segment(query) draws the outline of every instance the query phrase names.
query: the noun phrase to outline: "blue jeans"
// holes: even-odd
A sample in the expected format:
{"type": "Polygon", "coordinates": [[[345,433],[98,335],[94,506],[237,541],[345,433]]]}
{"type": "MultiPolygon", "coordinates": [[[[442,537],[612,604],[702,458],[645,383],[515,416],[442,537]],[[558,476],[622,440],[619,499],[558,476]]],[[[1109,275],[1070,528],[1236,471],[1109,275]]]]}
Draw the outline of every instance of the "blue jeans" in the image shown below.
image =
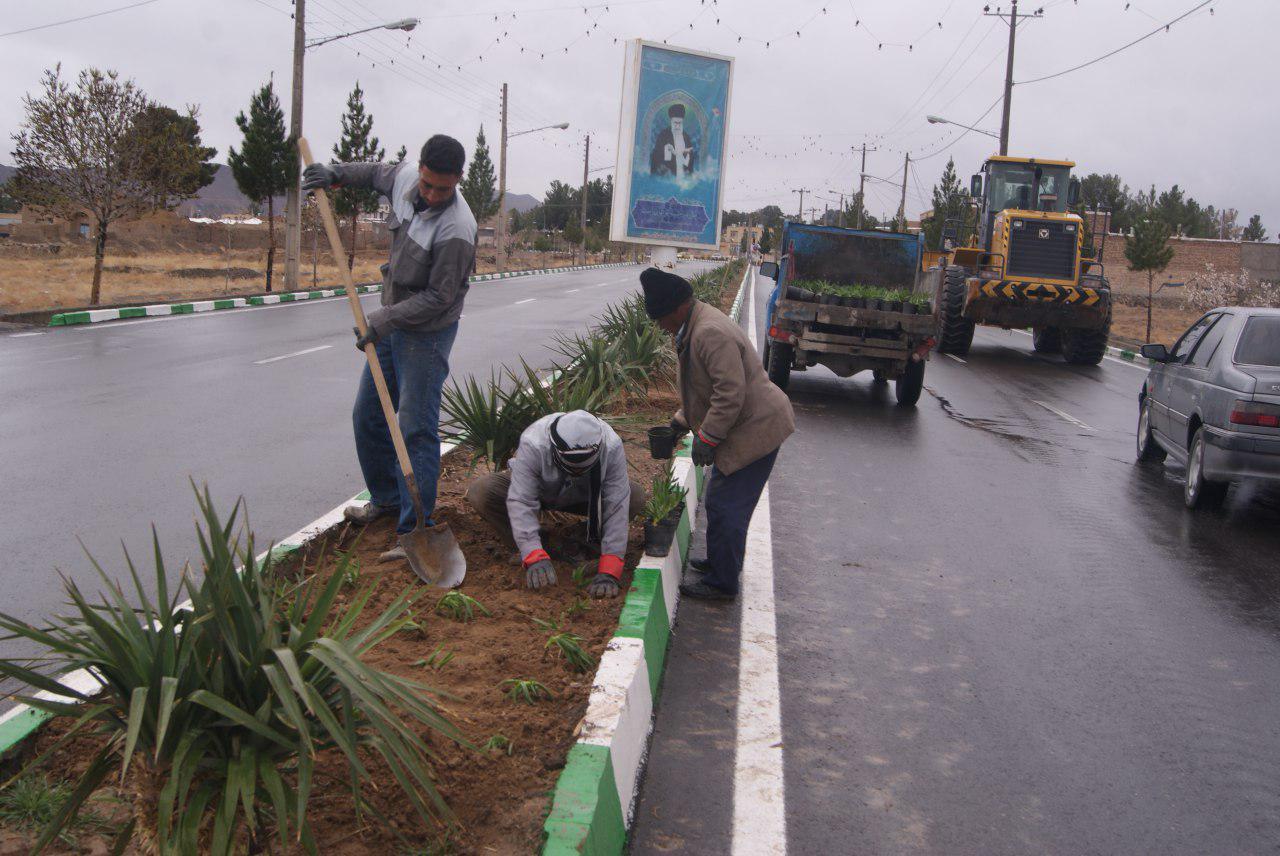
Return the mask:
{"type": "MultiPolygon", "coordinates": [[[[459,326],[457,322],[442,330],[426,332],[394,330],[375,345],[420,493],[428,525],[435,506],[440,465],[440,443],[438,428],[442,389],[449,372],[448,358],[459,326]]],[[[366,486],[375,505],[399,506],[398,533],[410,532],[416,524],[413,504],[406,487],[369,367],[366,362],[362,373],[353,410],[353,421],[357,454],[366,486]]]]}
{"type": "Polygon", "coordinates": [[[750,520],[779,453],[776,449],[728,476],[713,467],[706,486],[705,496],[707,557],[711,570],[703,579],[710,585],[734,594],[738,592],[750,520]]]}

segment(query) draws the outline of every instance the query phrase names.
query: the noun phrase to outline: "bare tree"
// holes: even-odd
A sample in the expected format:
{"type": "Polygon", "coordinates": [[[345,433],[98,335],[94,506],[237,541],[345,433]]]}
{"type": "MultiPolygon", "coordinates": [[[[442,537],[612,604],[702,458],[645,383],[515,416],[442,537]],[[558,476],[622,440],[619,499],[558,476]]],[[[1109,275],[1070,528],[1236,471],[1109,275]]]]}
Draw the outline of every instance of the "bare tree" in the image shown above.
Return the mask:
{"type": "Polygon", "coordinates": [[[25,120],[14,138],[17,172],[9,184],[10,193],[23,204],[51,210],[69,219],[86,214],[94,223],[95,259],[90,305],[99,304],[103,263],[110,225],[118,220],[135,218],[155,210],[168,208],[195,192],[190,183],[174,176],[186,176],[199,167],[199,156],[190,145],[182,145],[168,132],[158,136],[145,131],[139,121],[155,106],[131,80],[120,81],[117,72],[90,68],[81,72],[74,86],[60,77],[60,65],[44,73],[41,94],[24,96],[25,120]]]}

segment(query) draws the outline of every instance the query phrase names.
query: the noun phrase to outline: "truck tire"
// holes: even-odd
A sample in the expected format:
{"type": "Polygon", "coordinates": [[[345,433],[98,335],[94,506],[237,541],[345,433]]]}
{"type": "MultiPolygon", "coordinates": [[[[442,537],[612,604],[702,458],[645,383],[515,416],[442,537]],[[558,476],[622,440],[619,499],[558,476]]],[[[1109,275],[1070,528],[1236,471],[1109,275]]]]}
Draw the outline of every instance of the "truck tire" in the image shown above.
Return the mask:
{"type": "Polygon", "coordinates": [[[1067,363],[1077,365],[1098,365],[1107,352],[1111,323],[1111,319],[1109,315],[1104,326],[1098,329],[1085,329],[1065,328],[1061,330],[1062,354],[1067,363]]]}
{"type": "Polygon", "coordinates": [[[966,270],[962,267],[953,265],[946,267],[941,304],[938,308],[939,316],[939,352],[963,357],[969,352],[974,334],[974,322],[964,319],[963,314],[966,291],[966,270]]]}
{"type": "Polygon", "coordinates": [[[768,351],[768,359],[767,372],[770,381],[783,390],[787,388],[794,355],[794,350],[792,346],[772,342],[768,351]]]}
{"type": "Polygon", "coordinates": [[[1035,327],[1033,331],[1033,348],[1035,352],[1052,354],[1062,352],[1062,333],[1060,329],[1055,327],[1035,327]]]}
{"type": "Polygon", "coordinates": [[[914,407],[919,400],[923,387],[923,381],[926,363],[922,360],[918,361],[908,360],[904,373],[895,382],[895,396],[899,406],[908,407],[914,407]]]}

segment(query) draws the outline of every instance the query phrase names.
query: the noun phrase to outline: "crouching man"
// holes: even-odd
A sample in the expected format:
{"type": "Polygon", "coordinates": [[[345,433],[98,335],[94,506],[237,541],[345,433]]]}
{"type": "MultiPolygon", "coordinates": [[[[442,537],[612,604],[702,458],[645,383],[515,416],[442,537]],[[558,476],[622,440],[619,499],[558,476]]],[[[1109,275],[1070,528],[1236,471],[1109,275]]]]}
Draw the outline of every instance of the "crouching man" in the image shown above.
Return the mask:
{"type": "Polygon", "coordinates": [[[705,488],[707,561],[690,563],[701,579],[679,585],[683,596],[709,600],[733,600],[738,594],[749,524],[783,442],[794,430],[794,415],[787,395],[768,380],[755,349],[739,325],[712,306],[695,299],[690,283],[675,274],[649,267],[640,276],[647,315],[674,337],[677,354],[677,382],[681,405],[670,424],[679,433],[693,429],[692,463],[713,468],[705,488]]]}
{"type": "Polygon", "coordinates": [[[535,590],[557,583],[552,562],[543,545],[538,516],[545,509],[586,516],[589,543],[600,545],[597,573],[587,589],[592,598],[614,597],[619,594],[630,519],[643,511],[645,490],[630,480],[622,441],[610,426],[587,411],[551,414],[531,424],[522,434],[519,446],[506,471],[485,475],[471,484],[465,497],[478,514],[520,552],[528,587],[535,590]]]}

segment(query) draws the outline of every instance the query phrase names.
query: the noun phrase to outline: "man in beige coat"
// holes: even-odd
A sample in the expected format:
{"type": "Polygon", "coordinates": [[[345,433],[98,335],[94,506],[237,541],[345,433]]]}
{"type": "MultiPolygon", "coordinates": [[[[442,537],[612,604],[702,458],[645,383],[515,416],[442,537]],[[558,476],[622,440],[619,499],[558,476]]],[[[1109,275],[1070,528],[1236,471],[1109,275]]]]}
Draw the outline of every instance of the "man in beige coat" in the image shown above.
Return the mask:
{"type": "Polygon", "coordinates": [[[794,431],[794,415],[787,395],[769,381],[754,347],[739,325],[713,307],[694,299],[691,284],[676,275],[652,267],[640,274],[647,314],[674,337],[678,356],[677,380],[681,404],[671,423],[679,433],[694,430],[693,462],[700,466],[713,465],[706,487],[707,561],[690,563],[702,579],[679,586],[686,597],[731,601],[737,595],[750,519],[770,474],[782,442],[794,431]]]}

